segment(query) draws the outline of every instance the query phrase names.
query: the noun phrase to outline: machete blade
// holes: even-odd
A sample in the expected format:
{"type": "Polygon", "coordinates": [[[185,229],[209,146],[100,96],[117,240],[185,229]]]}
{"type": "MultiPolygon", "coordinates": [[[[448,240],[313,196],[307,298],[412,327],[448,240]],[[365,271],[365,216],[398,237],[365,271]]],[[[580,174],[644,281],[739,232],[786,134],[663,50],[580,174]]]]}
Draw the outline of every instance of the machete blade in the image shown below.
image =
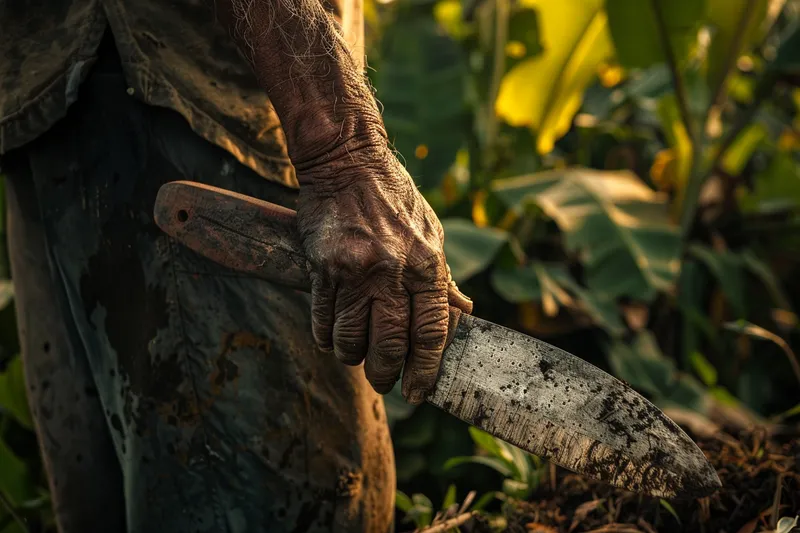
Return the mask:
{"type": "Polygon", "coordinates": [[[446,350],[436,387],[426,401],[497,437],[565,468],[628,490],[663,497],[702,497],[721,487],[718,476],[696,444],[671,420],[656,407],[628,386],[589,363],[544,342],[473,316],[462,316],[451,345],[446,350]]]}

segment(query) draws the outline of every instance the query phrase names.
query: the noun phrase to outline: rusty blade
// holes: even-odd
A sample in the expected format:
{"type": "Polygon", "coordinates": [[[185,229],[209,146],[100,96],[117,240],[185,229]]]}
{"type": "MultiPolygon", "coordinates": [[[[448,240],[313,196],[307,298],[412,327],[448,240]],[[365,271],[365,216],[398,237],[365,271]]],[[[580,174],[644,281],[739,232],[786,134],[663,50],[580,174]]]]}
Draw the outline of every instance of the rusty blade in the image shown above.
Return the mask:
{"type": "Polygon", "coordinates": [[[473,316],[463,316],[453,341],[446,351],[435,390],[426,400],[451,414],[508,442],[565,468],[628,490],[663,497],[702,497],[721,487],[718,476],[696,444],[671,420],[656,407],[628,386],[593,365],[544,342],[473,316]]]}

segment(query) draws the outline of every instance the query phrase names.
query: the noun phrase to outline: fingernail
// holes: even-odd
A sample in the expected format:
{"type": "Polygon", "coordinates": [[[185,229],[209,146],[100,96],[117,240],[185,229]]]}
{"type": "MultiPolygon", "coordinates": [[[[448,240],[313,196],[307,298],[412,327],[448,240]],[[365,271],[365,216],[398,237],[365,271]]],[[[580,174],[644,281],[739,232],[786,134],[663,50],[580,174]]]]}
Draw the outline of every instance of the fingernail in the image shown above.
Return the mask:
{"type": "Polygon", "coordinates": [[[425,399],[425,395],[423,391],[415,390],[409,393],[407,397],[407,402],[413,405],[419,405],[423,403],[425,399]]]}

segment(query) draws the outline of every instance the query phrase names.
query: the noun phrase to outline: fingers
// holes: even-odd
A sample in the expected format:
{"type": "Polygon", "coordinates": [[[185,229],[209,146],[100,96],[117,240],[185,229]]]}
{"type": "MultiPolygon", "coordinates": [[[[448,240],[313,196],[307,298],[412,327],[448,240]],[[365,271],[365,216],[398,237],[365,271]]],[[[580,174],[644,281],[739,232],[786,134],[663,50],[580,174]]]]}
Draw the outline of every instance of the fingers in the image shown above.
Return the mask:
{"type": "Polygon", "coordinates": [[[402,393],[409,403],[416,404],[422,403],[435,384],[448,334],[449,310],[447,287],[419,292],[411,296],[411,346],[403,376],[402,393]]]}
{"type": "Polygon", "coordinates": [[[334,350],[333,339],[333,333],[335,317],[335,291],[329,284],[323,283],[321,276],[311,273],[312,285],[312,335],[318,347],[325,352],[330,352],[334,350]]]}
{"type": "Polygon", "coordinates": [[[473,304],[472,300],[461,292],[456,285],[454,281],[451,280],[448,289],[448,300],[450,305],[457,308],[467,314],[471,314],[473,309],[473,304]]]}
{"type": "Polygon", "coordinates": [[[408,295],[404,288],[400,287],[390,293],[384,293],[372,303],[370,323],[369,349],[365,364],[365,374],[367,379],[376,391],[381,394],[385,394],[390,391],[398,379],[409,351],[409,341],[410,303],[408,295]]]}
{"type": "Polygon", "coordinates": [[[459,309],[466,314],[471,314],[473,309],[473,304],[471,299],[462,293],[458,288],[456,284],[452,279],[449,265],[446,266],[447,277],[449,281],[448,294],[448,299],[450,305],[459,309]]]}
{"type": "Polygon", "coordinates": [[[369,339],[370,307],[371,300],[365,296],[362,288],[343,287],[337,291],[335,310],[336,316],[333,331],[333,343],[335,355],[340,362],[353,366],[360,364],[364,359],[367,352],[369,339]]]}

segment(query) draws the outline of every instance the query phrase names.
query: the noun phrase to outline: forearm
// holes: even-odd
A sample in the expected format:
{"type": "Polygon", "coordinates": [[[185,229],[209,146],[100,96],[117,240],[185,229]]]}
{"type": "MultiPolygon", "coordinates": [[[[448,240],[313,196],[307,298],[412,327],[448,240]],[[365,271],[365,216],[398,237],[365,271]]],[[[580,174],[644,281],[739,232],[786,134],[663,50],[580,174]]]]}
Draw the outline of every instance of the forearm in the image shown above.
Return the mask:
{"type": "Polygon", "coordinates": [[[267,93],[281,121],[286,137],[289,154],[301,178],[304,171],[363,149],[369,150],[388,146],[381,116],[366,79],[356,66],[336,25],[319,0],[216,0],[218,14],[250,61],[259,83],[267,93]]]}

